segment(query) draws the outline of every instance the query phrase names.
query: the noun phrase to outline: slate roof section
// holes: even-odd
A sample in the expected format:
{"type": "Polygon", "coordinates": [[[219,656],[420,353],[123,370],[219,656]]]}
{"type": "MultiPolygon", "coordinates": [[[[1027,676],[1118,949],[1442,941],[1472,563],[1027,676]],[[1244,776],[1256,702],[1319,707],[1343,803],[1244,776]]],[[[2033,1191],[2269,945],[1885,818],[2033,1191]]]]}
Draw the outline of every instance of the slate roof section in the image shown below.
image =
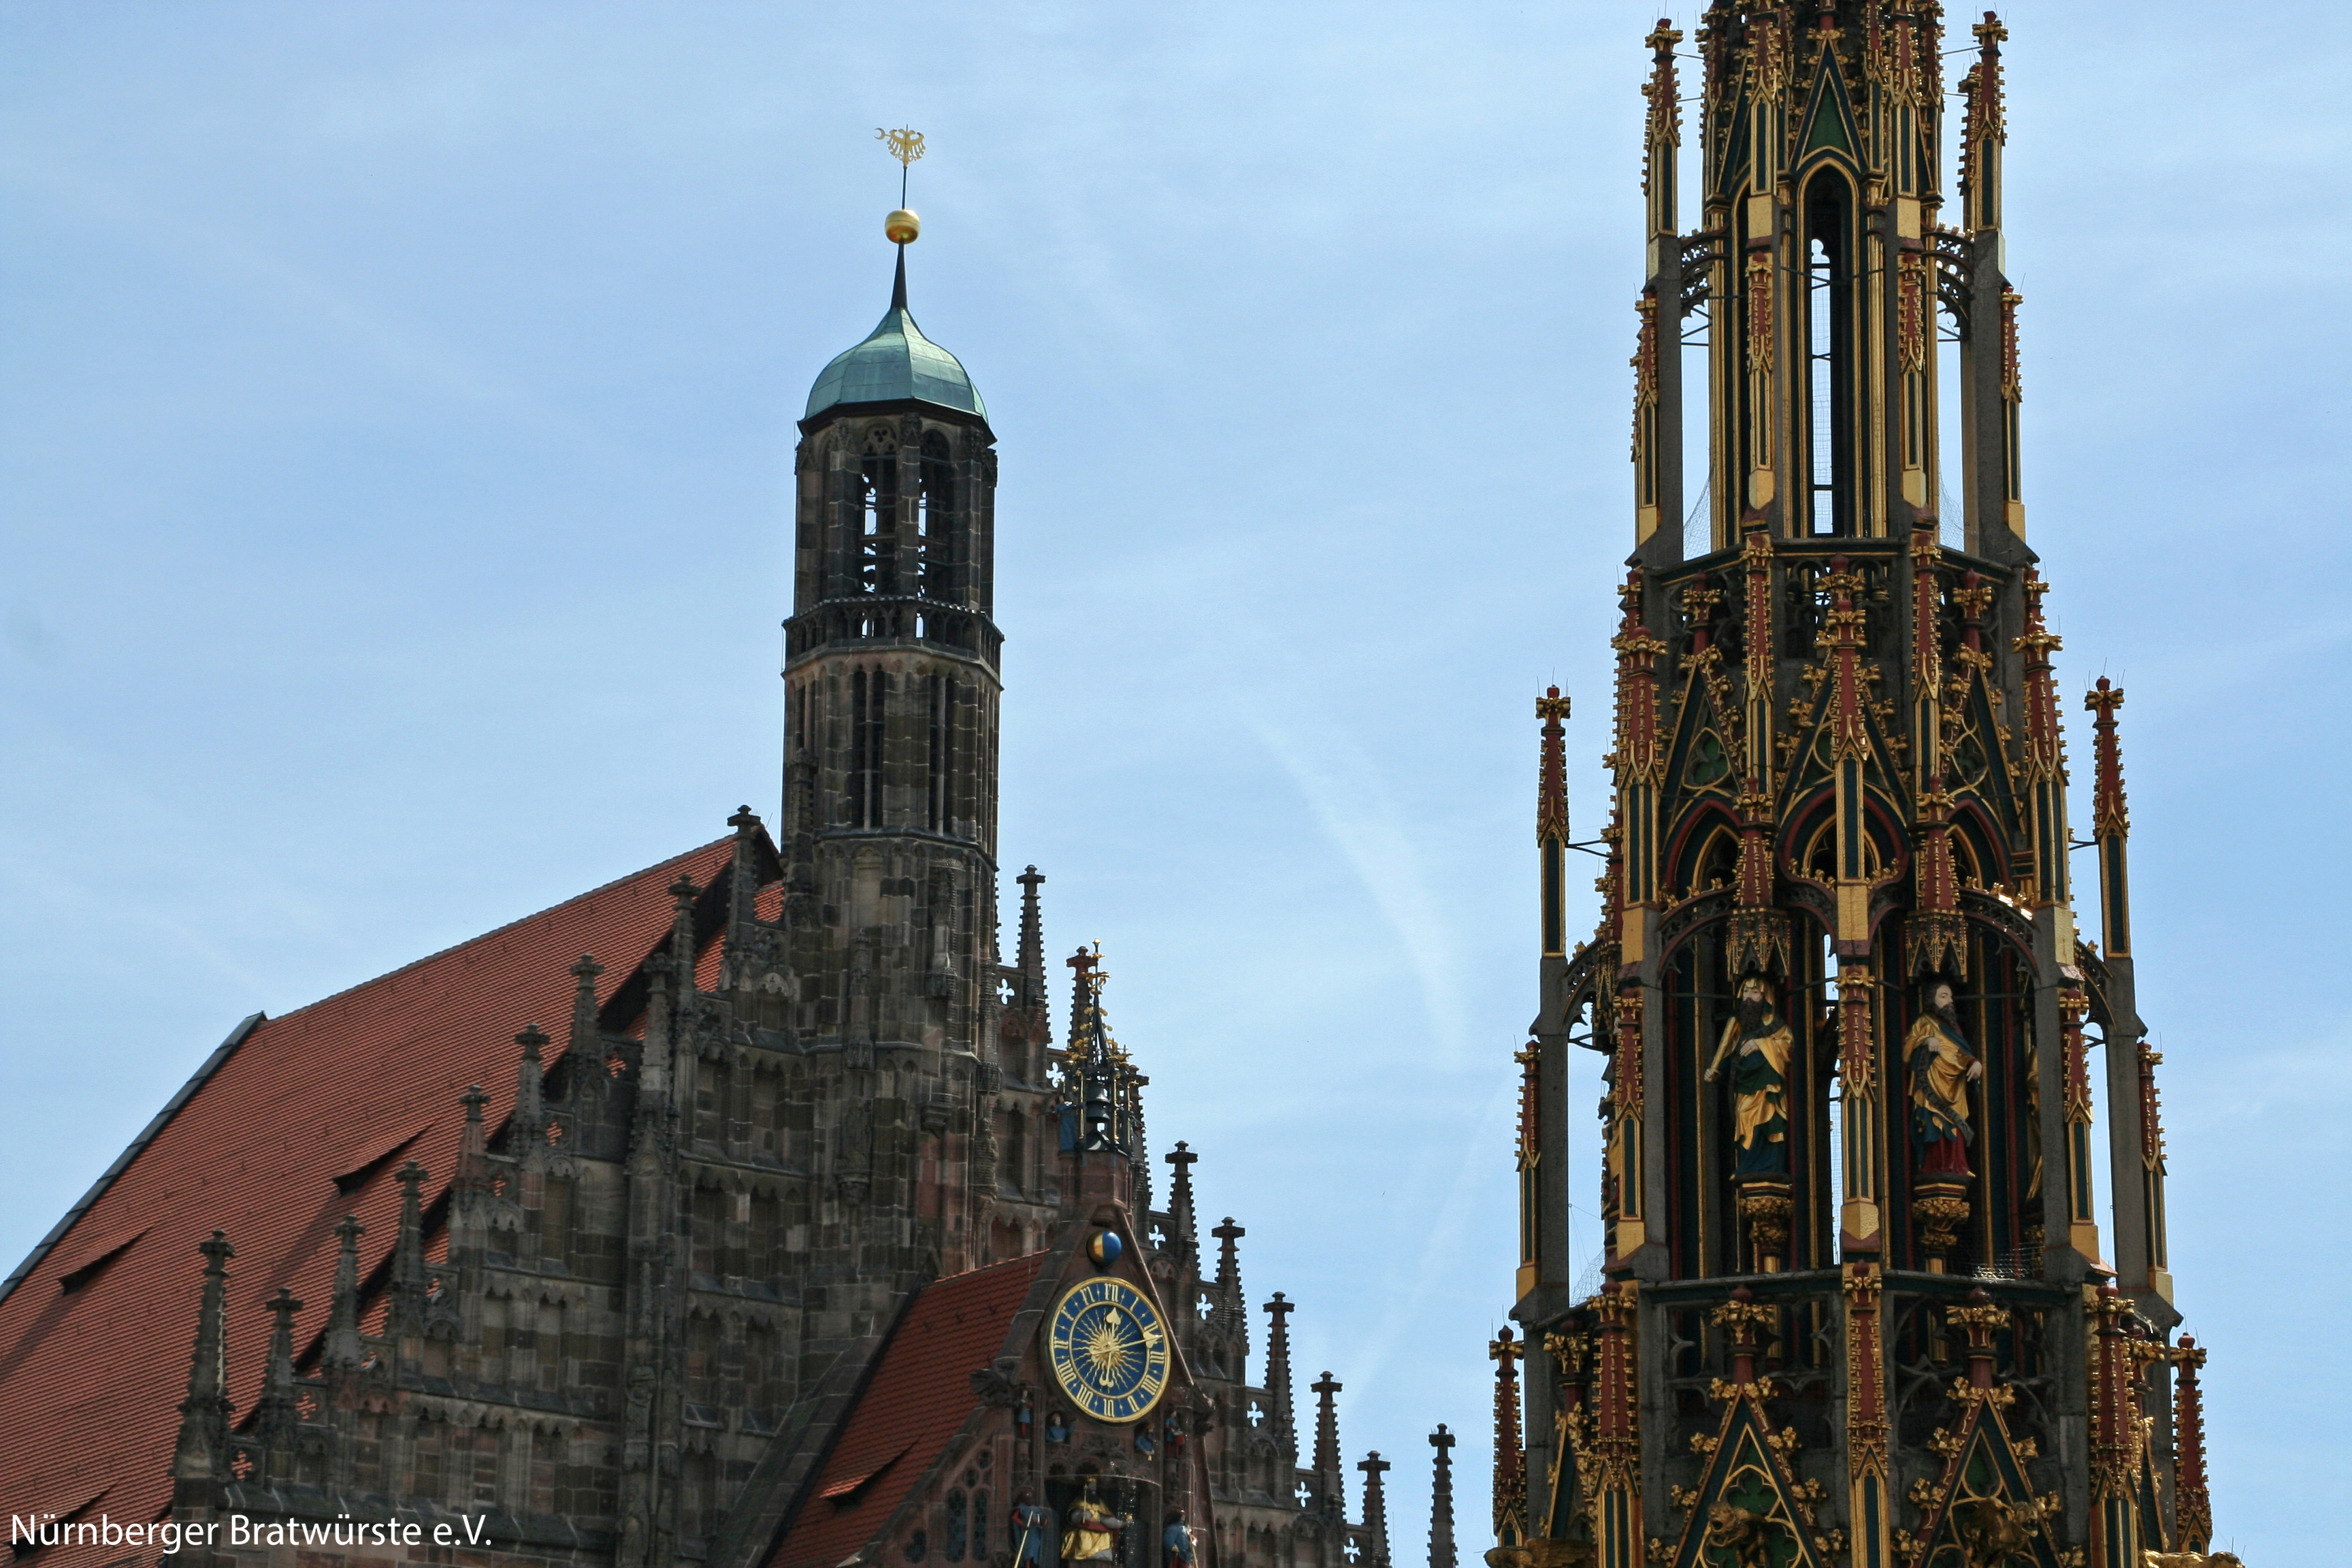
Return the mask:
{"type": "MultiPolygon", "coordinates": [[[[165,1508],[202,1278],[196,1245],[217,1227],[237,1248],[229,1265],[229,1388],[240,1420],[252,1409],[264,1378],[269,1320],[261,1304],[283,1283],[304,1301],[298,1338],[305,1344],[326,1324],[336,1251],[333,1227],[346,1211],[361,1215],[363,1279],[388,1255],[395,1239],[401,1190],[387,1165],[346,1194],[335,1179],[415,1134],[404,1152],[429,1169],[428,1205],[449,1183],[464,1121],[457,1097],[477,1082],[490,1095],[485,1113],[494,1129],[512,1108],[520,1027],[533,1021],[562,1038],[576,984],[568,968],[585,952],[604,963],[598,1002],[608,1003],[672,931],[671,883],[683,873],[708,889],[730,865],[732,837],[715,841],[233,1037],[46,1243],[0,1305],[0,1511],[68,1504],[104,1489],[107,1514],[121,1521],[151,1520],[165,1508]],[[70,1293],[60,1279],[121,1247],[70,1293]]],[[[59,1547],[41,1552],[39,1568],[75,1568],[120,1557],[121,1549],[59,1547]]]]}
{"type": "Polygon", "coordinates": [[[908,1307],[800,1510],[768,1561],[766,1568],[833,1568],[880,1532],[978,1405],[969,1380],[1002,1352],[1012,1326],[1051,1252],[1041,1252],[932,1282],[908,1307]]]}

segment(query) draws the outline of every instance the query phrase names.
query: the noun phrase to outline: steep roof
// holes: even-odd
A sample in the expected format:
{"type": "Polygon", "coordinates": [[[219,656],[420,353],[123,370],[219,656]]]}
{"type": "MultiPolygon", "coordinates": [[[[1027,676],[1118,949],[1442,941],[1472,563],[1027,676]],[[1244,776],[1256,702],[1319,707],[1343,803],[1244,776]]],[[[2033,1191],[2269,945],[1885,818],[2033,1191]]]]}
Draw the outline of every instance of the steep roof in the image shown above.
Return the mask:
{"type": "MultiPolygon", "coordinates": [[[[672,930],[671,883],[682,873],[708,889],[730,863],[732,838],[722,838],[280,1017],[247,1019],[44,1246],[0,1307],[0,1512],[71,1506],[104,1489],[106,1513],[119,1521],[151,1520],[165,1507],[201,1283],[196,1243],[220,1228],[237,1248],[229,1267],[230,1391],[240,1419],[257,1400],[265,1372],[268,1320],[261,1305],[282,1283],[303,1300],[302,1339],[325,1322],[341,1215],[356,1212],[364,1225],[362,1278],[392,1250],[401,1199],[391,1154],[426,1165],[428,1204],[451,1178],[464,1118],[458,1097],[470,1083],[489,1092],[486,1117],[494,1129],[512,1108],[518,1054],[512,1037],[532,1021],[562,1034],[576,984],[568,968],[583,952],[604,963],[597,1000],[607,1003],[672,930]]],[[[57,1547],[42,1554],[44,1568],[119,1557],[120,1549],[57,1547]]]]}
{"type": "Polygon", "coordinates": [[[769,1558],[767,1568],[832,1568],[879,1532],[977,1405],[969,1378],[996,1357],[1049,1251],[933,1281],[916,1297],[891,1334],[864,1390],[785,1536],[769,1558]]]}

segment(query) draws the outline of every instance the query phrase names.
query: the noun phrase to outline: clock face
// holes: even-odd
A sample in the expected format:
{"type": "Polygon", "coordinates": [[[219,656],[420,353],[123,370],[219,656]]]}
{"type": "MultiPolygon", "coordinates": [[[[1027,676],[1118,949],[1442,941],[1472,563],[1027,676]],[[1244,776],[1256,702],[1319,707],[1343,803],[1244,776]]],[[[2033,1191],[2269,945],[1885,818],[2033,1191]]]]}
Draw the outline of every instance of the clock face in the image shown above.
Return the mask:
{"type": "Polygon", "coordinates": [[[1134,1422],[1152,1409],[1165,1390],[1171,1357],[1164,1324],[1147,1299],[1134,1288],[1117,1279],[1102,1278],[1081,1282],[1065,1292],[1052,1310],[1045,1331],[1046,1349],[1055,1380],[1077,1408],[1097,1419],[1113,1423],[1134,1422]]]}

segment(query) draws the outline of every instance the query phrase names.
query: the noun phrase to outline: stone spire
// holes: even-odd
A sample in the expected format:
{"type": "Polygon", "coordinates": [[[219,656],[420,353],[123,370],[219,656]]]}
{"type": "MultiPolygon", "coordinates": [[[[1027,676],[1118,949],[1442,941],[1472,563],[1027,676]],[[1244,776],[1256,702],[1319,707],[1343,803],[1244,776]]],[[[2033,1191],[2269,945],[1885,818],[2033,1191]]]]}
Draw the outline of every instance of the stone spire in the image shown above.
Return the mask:
{"type": "Polygon", "coordinates": [[[1033,1016],[1039,1044],[1050,1040],[1050,1016],[1047,1007],[1046,978],[1043,948],[1041,902],[1038,889],[1047,879],[1031,863],[1016,879],[1023,890],[1016,951],[1016,966],[1020,979],[1014,1005],[1033,1016]]]}
{"type": "Polygon", "coordinates": [[[694,992],[697,954],[694,926],[696,903],[703,889],[683,873],[667,889],[674,900],[670,952],[677,976],[677,999],[682,1004],[694,992]]]}
{"type": "Polygon", "coordinates": [[[366,1358],[360,1333],[358,1238],[366,1231],[354,1214],[347,1214],[334,1230],[339,1243],[335,1281],[331,1302],[330,1325],[324,1347],[324,1363],[329,1368],[343,1370],[357,1369],[366,1358]]]}
{"type": "Polygon", "coordinates": [[[730,924],[749,923],[755,918],[759,879],[756,855],[758,837],[761,827],[761,820],[746,803],[726,820],[734,832],[729,886],[729,912],[730,924]]]}
{"type": "Polygon", "coordinates": [[[1014,965],[1010,973],[1011,992],[1000,1021],[1000,1064],[1013,1079],[1032,1089],[1044,1083],[1046,1070],[1045,1051],[1051,1041],[1050,1009],[1043,950],[1041,907],[1037,889],[1046,879],[1031,864],[1016,880],[1023,889],[1014,965]]]}
{"type": "Polygon", "coordinates": [[[1429,1568],[1458,1568],[1454,1529],[1454,1505],[1450,1451],[1457,1440],[1442,1422],[1427,1440],[1433,1448],[1431,1523],[1429,1538],[1429,1568]]]}
{"type": "Polygon", "coordinates": [[[1393,1467],[1372,1450],[1356,1468],[1365,1474],[1363,1529],[1366,1540],[1363,1562],[1370,1568],[1389,1568],[1390,1552],[1382,1473],[1393,1467]]]}
{"type": "Polygon", "coordinates": [[[1163,1159],[1173,1168],[1169,1212],[1171,1226],[1168,1250],[1180,1268],[1197,1258],[1197,1228],[1191,1168],[1200,1158],[1181,1140],[1163,1159]]]}
{"type": "Polygon", "coordinates": [[[584,1063],[593,1059],[593,1050],[598,1037],[598,1007],[594,983],[604,969],[590,954],[583,954],[570,971],[576,980],[568,1049],[572,1053],[592,1052],[579,1058],[584,1063]]]}
{"type": "Polygon", "coordinates": [[[1248,1351],[1247,1323],[1235,1243],[1246,1234],[1245,1227],[1237,1225],[1230,1215],[1210,1234],[1221,1243],[1216,1285],[1219,1301],[1212,1315],[1213,1325],[1224,1340],[1235,1368],[1245,1366],[1248,1351]]]}
{"type": "Polygon", "coordinates": [[[1277,1290],[1263,1308],[1271,1317],[1265,1384],[1270,1405],[1269,1421],[1273,1440],[1295,1468],[1297,1454],[1296,1431],[1290,1345],[1287,1319],[1297,1305],[1277,1290]]]}
{"type": "Polygon", "coordinates": [[[173,1463],[174,1512],[208,1508],[217,1502],[218,1488],[232,1479],[228,1467],[227,1439],[233,1406],[227,1389],[226,1263],[236,1252],[223,1232],[216,1231],[197,1248],[205,1259],[195,1337],[186,1394],[179,1407],[183,1421],[173,1463]]]}
{"type": "Polygon", "coordinates": [[[282,1285],[266,1305],[274,1319],[263,1393],[256,1407],[254,1432],[268,1456],[267,1479],[276,1485],[293,1479],[287,1468],[292,1459],[294,1434],[299,1420],[295,1387],[296,1373],[293,1345],[293,1315],[305,1305],[282,1285]]]}
{"type": "Polygon", "coordinates": [[[516,1154],[528,1153],[533,1147],[544,1143],[548,1121],[545,1108],[543,1048],[550,1041],[536,1024],[530,1024],[513,1038],[522,1051],[517,1072],[516,1100],[509,1121],[508,1152],[516,1154]]]}
{"type": "Polygon", "coordinates": [[[428,1276],[422,1229],[422,1185],[429,1173],[414,1159],[405,1162],[395,1175],[402,1188],[401,1208],[385,1328],[386,1338],[396,1342],[422,1331],[428,1276]]]}
{"type": "Polygon", "coordinates": [[[488,1097],[479,1085],[469,1085],[460,1099],[465,1111],[454,1184],[461,1194],[480,1194],[488,1192],[491,1180],[488,1160],[484,1110],[488,1097]]]}
{"type": "Polygon", "coordinates": [[[1335,1518],[1344,1514],[1344,1486],[1335,1397],[1344,1386],[1327,1370],[1310,1388],[1318,1396],[1317,1426],[1313,1465],[1325,1510],[1335,1518]]]}

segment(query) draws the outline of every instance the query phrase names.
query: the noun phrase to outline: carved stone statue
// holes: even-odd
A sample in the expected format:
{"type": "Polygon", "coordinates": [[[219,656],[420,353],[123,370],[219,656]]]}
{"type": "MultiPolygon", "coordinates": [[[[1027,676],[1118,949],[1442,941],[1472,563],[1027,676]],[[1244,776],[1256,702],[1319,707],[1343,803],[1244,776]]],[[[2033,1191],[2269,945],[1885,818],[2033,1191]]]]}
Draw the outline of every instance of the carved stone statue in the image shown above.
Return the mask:
{"type": "Polygon", "coordinates": [[[1969,1117],[1968,1085],[1982,1078],[1983,1067],[1961,1034],[1951,986],[1938,979],[1927,986],[1924,1009],[1905,1037],[1904,1057],[1909,1079],[1914,1144],[1917,1151],[1917,1169],[1924,1174],[1969,1175],[1968,1152],[1975,1135],[1969,1117]]]}
{"type": "Polygon", "coordinates": [[[1735,1109],[1733,1137],[1738,1152],[1734,1173],[1740,1176],[1779,1176],[1788,1174],[1788,1070],[1793,1049],[1793,1032],[1776,1012],[1770,989],[1761,976],[1748,975],[1739,982],[1736,1016],[1726,1023],[1717,1048],[1705,1071],[1706,1080],[1717,1081],[1728,1057],[1735,1109]]]}

